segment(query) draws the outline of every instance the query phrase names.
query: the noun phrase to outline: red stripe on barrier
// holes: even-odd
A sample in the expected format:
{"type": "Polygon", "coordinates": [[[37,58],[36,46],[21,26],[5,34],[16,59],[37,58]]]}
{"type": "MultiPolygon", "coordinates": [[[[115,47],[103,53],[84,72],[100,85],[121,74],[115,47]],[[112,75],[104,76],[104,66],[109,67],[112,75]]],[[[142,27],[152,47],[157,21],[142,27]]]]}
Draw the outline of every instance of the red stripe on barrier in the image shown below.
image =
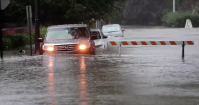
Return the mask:
{"type": "Polygon", "coordinates": [[[187,41],[188,45],[194,45],[193,41],[187,41]]]}
{"type": "Polygon", "coordinates": [[[132,45],[138,45],[136,41],[131,41],[132,45]]]}
{"type": "Polygon", "coordinates": [[[160,41],[161,45],[165,45],[167,44],[163,41],[160,41]]]}
{"type": "Polygon", "coordinates": [[[155,41],[151,41],[149,42],[153,45],[157,45],[155,41]]]}
{"type": "Polygon", "coordinates": [[[144,41],[141,41],[142,45],[146,45],[148,44],[144,41]]]}
{"type": "Polygon", "coordinates": [[[111,44],[115,46],[116,44],[117,46],[117,43],[113,41],[110,41],[111,44]]]}
{"type": "Polygon", "coordinates": [[[121,43],[124,45],[128,45],[127,41],[122,41],[121,43]]]}
{"type": "Polygon", "coordinates": [[[169,41],[171,45],[176,45],[176,42],[174,41],[169,41]]]}

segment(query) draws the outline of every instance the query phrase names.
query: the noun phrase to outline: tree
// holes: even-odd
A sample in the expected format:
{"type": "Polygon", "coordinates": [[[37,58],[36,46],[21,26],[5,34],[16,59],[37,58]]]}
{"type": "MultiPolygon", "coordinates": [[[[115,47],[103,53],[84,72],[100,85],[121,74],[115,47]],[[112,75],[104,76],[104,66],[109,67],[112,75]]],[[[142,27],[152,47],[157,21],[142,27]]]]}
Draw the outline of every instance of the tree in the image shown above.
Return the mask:
{"type": "MultiPolygon", "coordinates": [[[[123,12],[121,13],[122,15],[122,19],[120,14],[118,17],[118,19],[127,21],[128,24],[138,24],[145,25],[152,24],[156,24],[160,25],[162,21],[161,20],[162,16],[167,13],[170,12],[172,12],[173,0],[127,0],[127,1],[124,8],[123,12]]],[[[189,11],[193,11],[193,13],[198,13],[199,9],[199,1],[197,0],[176,0],[176,6],[178,11],[183,11],[181,12],[189,11]]]]}
{"type": "Polygon", "coordinates": [[[124,18],[132,24],[149,24],[147,23],[152,22],[159,23],[160,21],[161,14],[164,8],[164,6],[165,0],[128,0],[126,3],[123,15],[124,15],[124,18]]]}
{"type": "Polygon", "coordinates": [[[199,1],[197,0],[180,0],[179,2],[179,6],[178,10],[181,12],[188,11],[189,10],[194,11],[198,13],[199,11],[199,1]]]}
{"type": "MultiPolygon", "coordinates": [[[[106,19],[110,16],[114,16],[114,14],[121,10],[125,2],[125,0],[39,0],[40,4],[39,2],[40,11],[39,11],[41,23],[44,24],[55,24],[74,23],[84,22],[88,23],[90,20],[95,19],[106,19]]],[[[5,12],[7,17],[14,17],[9,20],[16,20],[20,22],[25,22],[26,15],[25,8],[26,5],[32,5],[33,11],[34,14],[34,0],[14,0],[10,2],[12,3],[11,4],[5,12]]]]}

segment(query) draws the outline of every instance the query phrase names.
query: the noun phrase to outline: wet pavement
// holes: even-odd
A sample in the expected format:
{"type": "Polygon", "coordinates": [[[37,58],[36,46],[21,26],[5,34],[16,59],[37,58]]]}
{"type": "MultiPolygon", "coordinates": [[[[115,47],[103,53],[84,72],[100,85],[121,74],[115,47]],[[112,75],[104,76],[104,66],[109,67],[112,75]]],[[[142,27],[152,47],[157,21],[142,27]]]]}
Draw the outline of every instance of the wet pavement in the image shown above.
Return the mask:
{"type": "Polygon", "coordinates": [[[122,48],[122,56],[118,57],[118,48],[100,49],[97,50],[97,55],[93,56],[87,55],[77,55],[53,54],[31,57],[24,55],[5,56],[4,60],[0,60],[0,105],[199,105],[199,29],[152,29],[147,28],[139,29],[140,28],[132,29],[126,26],[125,38],[114,40],[140,40],[144,41],[151,40],[149,41],[166,40],[191,40],[195,41],[195,46],[185,46],[185,59],[181,59],[182,47],[180,46],[134,46],[130,48],[122,48]]]}

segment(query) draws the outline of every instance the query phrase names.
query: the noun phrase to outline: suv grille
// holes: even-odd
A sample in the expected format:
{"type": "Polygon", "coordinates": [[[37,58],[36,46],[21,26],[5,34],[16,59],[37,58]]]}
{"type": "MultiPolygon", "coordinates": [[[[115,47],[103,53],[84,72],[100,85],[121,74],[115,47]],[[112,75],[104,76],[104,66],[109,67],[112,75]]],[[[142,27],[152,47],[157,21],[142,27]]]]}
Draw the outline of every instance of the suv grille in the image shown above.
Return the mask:
{"type": "Polygon", "coordinates": [[[78,44],[70,44],[66,45],[59,45],[55,46],[56,50],[59,51],[74,51],[78,49],[78,44]]]}

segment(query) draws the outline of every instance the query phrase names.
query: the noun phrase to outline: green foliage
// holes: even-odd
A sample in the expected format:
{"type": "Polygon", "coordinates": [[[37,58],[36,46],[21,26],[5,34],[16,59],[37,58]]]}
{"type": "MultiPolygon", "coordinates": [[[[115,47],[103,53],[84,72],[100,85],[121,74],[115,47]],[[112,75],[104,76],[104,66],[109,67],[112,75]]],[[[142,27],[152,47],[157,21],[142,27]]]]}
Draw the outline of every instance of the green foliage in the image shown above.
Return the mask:
{"type": "Polygon", "coordinates": [[[171,27],[184,27],[186,22],[186,19],[190,19],[192,21],[193,27],[199,27],[199,14],[194,14],[190,11],[186,11],[188,12],[174,12],[176,13],[170,12],[168,13],[163,16],[162,20],[164,25],[171,27]]]}
{"type": "Polygon", "coordinates": [[[5,36],[3,39],[3,45],[5,50],[11,49],[14,48],[23,46],[27,44],[28,44],[29,40],[28,41],[29,37],[28,39],[28,34],[12,34],[5,36]]]}
{"type": "Polygon", "coordinates": [[[11,39],[7,38],[5,38],[4,36],[3,41],[4,50],[7,50],[12,48],[11,41],[11,39]]]}
{"type": "MultiPolygon", "coordinates": [[[[121,14],[117,16],[118,17],[111,20],[115,23],[124,23],[121,21],[126,21],[127,24],[140,25],[150,25],[150,23],[157,25],[161,25],[162,23],[161,18],[162,20],[162,16],[168,13],[173,11],[173,0],[127,0],[123,12],[119,13],[121,14]]],[[[192,13],[199,13],[199,0],[175,0],[176,2],[176,11],[177,11],[181,12],[192,11],[192,13]]]]}
{"type": "MultiPolygon", "coordinates": [[[[23,46],[31,44],[30,43],[30,36],[29,34],[21,33],[16,33],[18,34],[13,34],[7,35],[4,37],[3,38],[3,42],[4,50],[8,50],[23,46]]],[[[40,35],[43,39],[45,36],[45,32],[46,34],[47,27],[42,27],[40,30],[40,35]]],[[[32,42],[33,45],[35,41],[35,33],[33,32],[31,36],[32,42]]]]}
{"type": "Polygon", "coordinates": [[[89,27],[91,29],[96,28],[95,24],[96,26],[95,22],[94,22],[90,24],[89,27]]]}
{"type": "MultiPolygon", "coordinates": [[[[122,23],[122,21],[126,21],[126,24],[132,24],[147,25],[151,23],[158,25],[160,25],[162,21],[161,20],[163,15],[167,15],[168,12],[172,12],[173,0],[39,0],[39,15],[40,21],[42,25],[63,24],[78,23],[83,22],[87,24],[92,23],[91,20],[97,20],[99,19],[108,20],[109,17],[111,17],[111,20],[116,23],[122,23]],[[117,14],[117,18],[115,18],[116,16],[117,14]]],[[[34,18],[34,6],[34,0],[11,0],[11,3],[4,13],[5,13],[7,17],[6,18],[8,21],[22,23],[26,24],[26,13],[25,6],[30,5],[32,5],[33,15],[34,18]]],[[[176,11],[182,12],[191,11],[195,14],[199,13],[199,0],[176,0],[176,11]]]]}
{"type": "MultiPolygon", "coordinates": [[[[121,10],[125,2],[125,0],[39,0],[39,16],[42,24],[45,25],[57,24],[72,23],[77,23],[81,22],[88,23],[90,20],[95,19],[95,20],[100,19],[106,19],[121,10]]],[[[26,19],[26,15],[25,6],[30,5],[32,5],[33,15],[34,18],[34,0],[12,0],[10,6],[7,8],[5,12],[7,17],[13,17],[12,21],[17,21],[15,20],[26,22],[25,17],[26,19]]]]}
{"type": "Polygon", "coordinates": [[[123,17],[125,18],[121,20],[123,20],[127,21],[128,24],[137,24],[146,25],[150,23],[151,22],[155,22],[153,23],[159,24],[162,11],[165,9],[165,0],[128,0],[126,3],[124,10],[123,17]]]}
{"type": "Polygon", "coordinates": [[[47,27],[42,27],[40,30],[40,35],[43,39],[44,38],[47,30],[47,27]]]}

